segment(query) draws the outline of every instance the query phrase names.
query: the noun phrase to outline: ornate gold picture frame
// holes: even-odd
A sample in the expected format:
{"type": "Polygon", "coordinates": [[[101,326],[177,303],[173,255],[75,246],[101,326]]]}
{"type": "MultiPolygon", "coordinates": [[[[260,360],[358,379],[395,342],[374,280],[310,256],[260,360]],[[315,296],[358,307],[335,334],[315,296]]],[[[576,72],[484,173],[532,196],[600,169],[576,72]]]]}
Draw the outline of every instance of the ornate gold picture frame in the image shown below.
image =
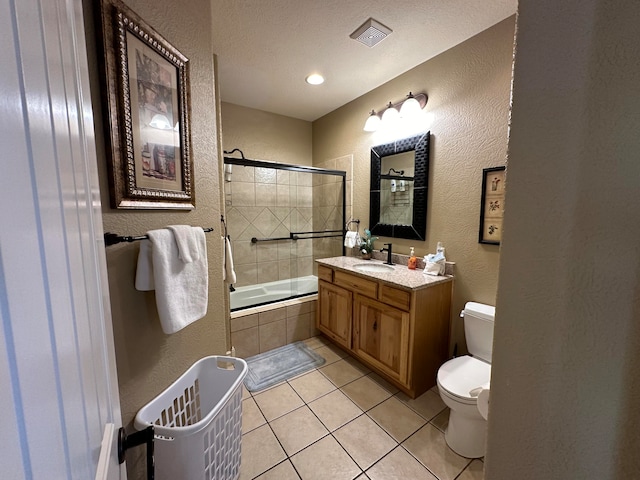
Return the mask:
{"type": "Polygon", "coordinates": [[[119,0],[102,0],[100,18],[104,52],[103,93],[108,114],[108,159],[109,163],[111,204],[113,208],[138,209],[193,209],[195,205],[193,166],[190,151],[189,60],[119,0]]]}

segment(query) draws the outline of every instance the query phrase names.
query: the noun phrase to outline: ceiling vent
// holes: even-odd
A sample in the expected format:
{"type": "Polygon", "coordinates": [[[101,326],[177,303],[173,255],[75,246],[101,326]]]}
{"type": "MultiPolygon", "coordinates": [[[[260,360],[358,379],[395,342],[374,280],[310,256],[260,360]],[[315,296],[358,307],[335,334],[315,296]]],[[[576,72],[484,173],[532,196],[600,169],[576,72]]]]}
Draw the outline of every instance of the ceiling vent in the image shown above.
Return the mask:
{"type": "Polygon", "coordinates": [[[360,42],[369,47],[373,47],[380,42],[385,39],[388,35],[392,33],[392,30],[373,19],[370,18],[349,36],[351,38],[360,42]]]}

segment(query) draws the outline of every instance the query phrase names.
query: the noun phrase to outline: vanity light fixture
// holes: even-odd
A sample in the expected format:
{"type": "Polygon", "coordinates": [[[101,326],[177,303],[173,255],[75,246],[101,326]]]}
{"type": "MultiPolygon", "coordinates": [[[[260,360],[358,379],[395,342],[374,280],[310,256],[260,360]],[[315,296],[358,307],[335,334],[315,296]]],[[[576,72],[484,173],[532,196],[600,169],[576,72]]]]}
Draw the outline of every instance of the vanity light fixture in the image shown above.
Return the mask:
{"type": "Polygon", "coordinates": [[[323,83],[324,83],[324,77],[319,74],[315,73],[307,76],[305,79],[306,82],[311,85],[319,85],[323,83]]]}
{"type": "Polygon", "coordinates": [[[377,130],[382,126],[388,126],[393,124],[399,119],[403,119],[410,120],[418,117],[426,105],[427,101],[427,95],[423,93],[414,94],[410,91],[405,99],[395,104],[391,102],[385,107],[381,117],[372,109],[365,124],[364,131],[373,132],[377,130]]]}

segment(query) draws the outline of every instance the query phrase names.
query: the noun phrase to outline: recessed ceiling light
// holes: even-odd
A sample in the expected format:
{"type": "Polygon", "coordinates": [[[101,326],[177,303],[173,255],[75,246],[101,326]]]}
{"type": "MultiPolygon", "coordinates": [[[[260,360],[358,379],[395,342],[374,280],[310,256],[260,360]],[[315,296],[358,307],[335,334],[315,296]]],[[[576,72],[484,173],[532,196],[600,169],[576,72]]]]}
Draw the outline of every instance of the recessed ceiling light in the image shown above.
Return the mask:
{"type": "Polygon", "coordinates": [[[312,85],[319,85],[323,83],[324,82],[324,78],[322,75],[318,74],[312,74],[308,76],[305,78],[306,82],[312,85]]]}

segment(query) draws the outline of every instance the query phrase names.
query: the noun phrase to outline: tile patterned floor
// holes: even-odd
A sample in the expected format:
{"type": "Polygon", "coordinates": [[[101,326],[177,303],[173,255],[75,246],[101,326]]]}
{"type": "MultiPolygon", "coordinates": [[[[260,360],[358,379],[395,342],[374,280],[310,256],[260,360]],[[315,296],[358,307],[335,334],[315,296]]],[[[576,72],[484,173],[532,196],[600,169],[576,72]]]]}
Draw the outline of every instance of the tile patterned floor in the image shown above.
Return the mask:
{"type": "Polygon", "coordinates": [[[471,460],[457,455],[446,444],[444,435],[449,413],[434,387],[415,400],[410,398],[321,337],[314,337],[305,342],[327,360],[323,366],[263,391],[250,393],[244,389],[243,399],[241,480],[257,479],[266,480],[367,480],[415,479],[426,480],[482,480],[484,463],[479,459],[471,460]]]}

